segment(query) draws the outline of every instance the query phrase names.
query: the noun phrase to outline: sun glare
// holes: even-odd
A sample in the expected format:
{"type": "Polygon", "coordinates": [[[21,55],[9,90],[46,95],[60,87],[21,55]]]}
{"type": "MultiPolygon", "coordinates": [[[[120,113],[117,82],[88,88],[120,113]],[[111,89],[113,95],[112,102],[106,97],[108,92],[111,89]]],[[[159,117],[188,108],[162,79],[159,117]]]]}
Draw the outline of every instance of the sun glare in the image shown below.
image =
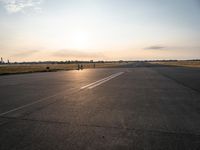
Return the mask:
{"type": "Polygon", "coordinates": [[[91,41],[89,33],[84,31],[74,31],[76,32],[72,32],[70,38],[71,43],[70,44],[72,48],[79,49],[88,49],[90,46],[91,41]]]}

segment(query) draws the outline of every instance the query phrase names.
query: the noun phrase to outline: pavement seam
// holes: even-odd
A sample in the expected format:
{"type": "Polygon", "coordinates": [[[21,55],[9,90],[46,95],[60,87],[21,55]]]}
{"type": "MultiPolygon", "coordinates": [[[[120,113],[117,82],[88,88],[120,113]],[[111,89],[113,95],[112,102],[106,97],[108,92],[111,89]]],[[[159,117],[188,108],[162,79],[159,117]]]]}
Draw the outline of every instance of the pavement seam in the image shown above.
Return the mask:
{"type": "Polygon", "coordinates": [[[161,71],[159,71],[155,69],[154,69],[156,72],[165,77],[179,84],[180,85],[181,85],[187,88],[188,89],[189,89],[198,93],[200,93],[200,90],[197,89],[187,85],[187,84],[184,83],[178,80],[177,80],[174,78],[170,76],[160,72],[161,71]]]}
{"type": "MultiPolygon", "coordinates": [[[[22,116],[18,117],[18,119],[22,119],[22,118],[27,116],[35,112],[36,111],[41,110],[47,107],[48,107],[53,104],[61,102],[59,100],[55,100],[51,102],[43,106],[43,105],[38,107],[38,108],[35,109],[29,112],[25,112],[22,116]]],[[[17,120],[17,117],[9,117],[5,116],[7,115],[14,112],[23,110],[25,108],[21,108],[23,109],[20,109],[10,112],[6,114],[1,115],[0,113],[0,118],[11,119],[11,118],[15,118],[15,121],[17,120]]],[[[82,90],[78,89],[72,89],[68,95],[68,96],[71,95],[72,95],[82,90]]],[[[11,121],[9,120],[7,121],[6,121],[2,123],[0,123],[0,126],[2,126],[10,123],[11,121]]],[[[53,97],[56,95],[54,95],[50,96],[42,99],[48,99],[53,96],[53,97]]],[[[66,91],[67,90],[63,91],[62,91],[57,94],[58,95],[59,95],[66,91]]],[[[14,120],[14,119],[12,120],[13,122],[14,120]]]]}
{"type": "MultiPolygon", "coordinates": [[[[66,92],[68,90],[64,90],[60,92],[53,95],[42,98],[34,102],[30,103],[24,105],[13,109],[2,113],[1,112],[0,117],[1,117],[8,114],[18,111],[22,110],[33,105],[36,105],[37,104],[48,100],[62,94],[66,92]]],[[[71,89],[70,93],[67,95],[71,95],[80,91],[79,89],[73,89],[75,88],[71,89]]],[[[58,101],[58,100],[54,101],[52,102],[54,103],[58,101]]]]}

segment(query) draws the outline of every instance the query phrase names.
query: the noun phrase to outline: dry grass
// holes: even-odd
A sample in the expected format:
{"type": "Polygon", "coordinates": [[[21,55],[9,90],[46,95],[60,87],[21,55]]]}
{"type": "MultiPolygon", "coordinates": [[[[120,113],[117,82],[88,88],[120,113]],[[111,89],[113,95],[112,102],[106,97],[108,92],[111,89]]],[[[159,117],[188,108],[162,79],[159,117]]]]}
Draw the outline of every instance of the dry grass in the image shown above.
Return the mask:
{"type": "MultiPolygon", "coordinates": [[[[0,75],[5,74],[13,74],[24,73],[41,72],[59,71],[60,70],[74,70],[78,69],[78,65],[76,64],[12,64],[10,65],[0,65],[0,75]],[[49,69],[46,68],[49,67],[49,69]]],[[[96,63],[95,66],[95,68],[105,68],[114,67],[122,65],[124,65],[124,63],[96,63]]],[[[90,63],[86,64],[87,63],[83,63],[83,68],[85,69],[90,68],[94,68],[94,64],[90,63]]]]}
{"type": "Polygon", "coordinates": [[[175,66],[190,67],[200,68],[200,61],[169,61],[167,62],[152,62],[150,63],[155,64],[168,65],[175,66]]]}

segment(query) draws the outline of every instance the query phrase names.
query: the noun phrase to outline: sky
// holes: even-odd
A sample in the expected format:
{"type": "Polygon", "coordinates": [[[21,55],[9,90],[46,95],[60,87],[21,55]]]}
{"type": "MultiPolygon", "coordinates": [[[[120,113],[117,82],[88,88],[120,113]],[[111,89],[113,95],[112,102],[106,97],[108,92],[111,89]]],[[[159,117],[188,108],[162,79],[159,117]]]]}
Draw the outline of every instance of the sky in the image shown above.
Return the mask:
{"type": "Polygon", "coordinates": [[[11,61],[33,61],[66,60],[142,60],[163,59],[200,59],[200,0],[0,0],[0,56],[11,61]]]}

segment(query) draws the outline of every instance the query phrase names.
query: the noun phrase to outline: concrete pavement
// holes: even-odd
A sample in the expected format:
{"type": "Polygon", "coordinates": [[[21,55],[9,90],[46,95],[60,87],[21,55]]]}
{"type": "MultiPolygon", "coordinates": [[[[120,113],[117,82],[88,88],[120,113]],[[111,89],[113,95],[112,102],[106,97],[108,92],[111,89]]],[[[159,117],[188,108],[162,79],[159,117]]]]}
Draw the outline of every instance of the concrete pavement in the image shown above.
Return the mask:
{"type": "Polygon", "coordinates": [[[16,149],[43,150],[50,149],[54,150],[79,149],[114,149],[132,149],[141,150],[145,149],[150,150],[160,149],[167,150],[196,150],[200,149],[200,69],[195,69],[179,67],[173,67],[159,66],[142,63],[136,63],[134,64],[128,64],[122,68],[96,69],[91,69],[80,71],[74,71],[30,74],[22,75],[4,76],[0,77],[0,149],[5,150],[16,149]],[[95,87],[93,88],[81,88],[88,85],[95,87]]]}

